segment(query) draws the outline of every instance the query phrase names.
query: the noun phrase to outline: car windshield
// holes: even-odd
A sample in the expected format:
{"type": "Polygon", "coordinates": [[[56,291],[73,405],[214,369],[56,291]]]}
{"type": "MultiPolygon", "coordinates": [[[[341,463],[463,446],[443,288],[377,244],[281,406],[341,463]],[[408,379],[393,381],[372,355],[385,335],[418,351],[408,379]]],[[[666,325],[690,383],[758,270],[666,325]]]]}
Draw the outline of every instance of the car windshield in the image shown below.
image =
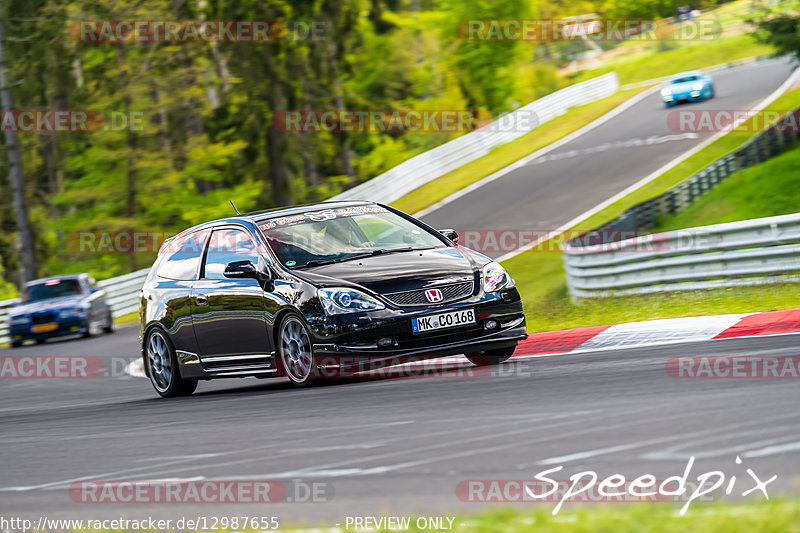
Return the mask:
{"type": "Polygon", "coordinates": [[[697,76],[691,75],[693,76],[688,76],[672,79],[672,83],[676,84],[692,82],[698,80],[697,76]]]}
{"type": "Polygon", "coordinates": [[[26,287],[21,300],[26,303],[36,301],[67,296],[78,295],[82,293],[81,286],[77,279],[53,279],[26,287]]]}
{"type": "Polygon", "coordinates": [[[339,208],[320,209],[286,217],[263,220],[259,222],[259,227],[273,251],[282,264],[290,268],[299,268],[381,254],[441,247],[447,247],[442,239],[412,222],[380,206],[374,205],[339,208]]]}

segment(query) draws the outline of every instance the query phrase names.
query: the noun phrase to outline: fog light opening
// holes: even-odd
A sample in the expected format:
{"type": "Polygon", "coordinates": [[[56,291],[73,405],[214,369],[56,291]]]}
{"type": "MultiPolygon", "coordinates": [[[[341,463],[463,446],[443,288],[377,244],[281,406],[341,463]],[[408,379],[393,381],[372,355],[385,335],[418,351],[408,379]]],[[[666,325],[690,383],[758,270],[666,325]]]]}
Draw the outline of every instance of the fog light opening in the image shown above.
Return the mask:
{"type": "Polygon", "coordinates": [[[495,329],[498,327],[498,322],[495,320],[489,320],[485,322],[484,327],[486,330],[490,330],[495,329]]]}
{"type": "Polygon", "coordinates": [[[381,338],[378,342],[378,346],[382,348],[387,348],[393,345],[394,344],[394,340],[390,338],[381,338]]]}

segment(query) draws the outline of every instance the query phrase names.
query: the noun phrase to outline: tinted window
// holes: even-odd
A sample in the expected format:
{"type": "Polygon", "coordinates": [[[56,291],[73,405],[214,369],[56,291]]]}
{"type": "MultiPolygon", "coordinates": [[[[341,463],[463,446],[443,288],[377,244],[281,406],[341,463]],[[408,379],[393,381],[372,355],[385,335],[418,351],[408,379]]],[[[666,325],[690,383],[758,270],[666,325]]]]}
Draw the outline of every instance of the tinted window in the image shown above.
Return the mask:
{"type": "Polygon", "coordinates": [[[79,280],[75,279],[54,279],[26,287],[22,299],[23,302],[29,302],[61,297],[66,296],[72,296],[82,294],[82,289],[79,280]]]}
{"type": "Polygon", "coordinates": [[[366,205],[311,211],[290,216],[260,221],[260,228],[268,243],[282,264],[290,268],[301,268],[309,263],[346,260],[350,257],[360,257],[366,254],[382,253],[400,250],[413,250],[446,247],[442,239],[414,223],[380,206],[366,205]]]}
{"type": "Polygon", "coordinates": [[[236,229],[225,229],[214,231],[210,240],[204,268],[204,278],[217,279],[223,279],[225,267],[229,262],[246,260],[250,260],[254,265],[258,265],[259,257],[256,247],[249,233],[236,229]]]}
{"type": "Polygon", "coordinates": [[[682,83],[686,83],[695,81],[699,80],[697,76],[687,76],[685,77],[673,79],[673,83],[677,84],[682,83]]]}
{"type": "Polygon", "coordinates": [[[202,230],[178,237],[166,243],[159,252],[162,256],[157,272],[158,276],[178,280],[194,280],[196,277],[206,238],[210,230],[202,230]]]}

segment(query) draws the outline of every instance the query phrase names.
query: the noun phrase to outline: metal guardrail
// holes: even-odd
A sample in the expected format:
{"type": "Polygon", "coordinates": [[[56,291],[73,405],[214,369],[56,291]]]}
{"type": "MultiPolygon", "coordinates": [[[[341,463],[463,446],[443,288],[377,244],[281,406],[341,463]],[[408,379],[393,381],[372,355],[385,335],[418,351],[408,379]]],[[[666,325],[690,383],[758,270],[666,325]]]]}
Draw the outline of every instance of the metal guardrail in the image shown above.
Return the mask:
{"type": "MultiPolygon", "coordinates": [[[[98,286],[106,292],[106,300],[112,308],[112,315],[116,318],[138,310],[138,293],[144,282],[150,269],[146,268],[129,274],[104,280],[98,282],[98,286]]],[[[0,344],[9,342],[8,309],[17,303],[19,299],[12,299],[0,301],[0,344]]]]}
{"type": "Polygon", "coordinates": [[[800,276],[800,214],[752,220],[618,240],[622,235],[636,235],[657,226],[659,217],[674,214],[684,209],[735,171],[759,164],[777,155],[800,139],[800,107],[729,154],[724,156],[664,194],[630,208],[614,220],[567,242],[563,246],[567,283],[571,296],[576,298],[685,290],[786,281],[800,276]],[[695,243],[687,249],[681,242],[695,243]]]}
{"type": "Polygon", "coordinates": [[[800,278],[800,213],[688,229],[642,236],[615,242],[585,246],[564,245],[565,263],[570,294],[574,297],[588,297],[699,289],[780,282],[800,278]]]}
{"type": "Polygon", "coordinates": [[[728,155],[722,157],[665,193],[630,208],[617,218],[570,241],[569,245],[576,248],[583,242],[588,241],[587,236],[592,236],[592,242],[601,243],[613,242],[620,232],[640,232],[656,227],[659,217],[675,214],[689,206],[697,199],[736,171],[765,162],[800,140],[800,107],[792,112],[783,116],[777,123],[752,138],[742,146],[728,155]]]}
{"type": "Polygon", "coordinates": [[[599,77],[564,88],[505,115],[479,130],[471,132],[407,160],[386,172],[331,198],[335,200],[367,199],[384,203],[389,203],[423,185],[489,153],[491,149],[511,141],[528,133],[540,125],[567,112],[569,108],[590,103],[616,93],[620,85],[616,73],[612,72],[599,77]],[[532,115],[536,117],[535,121],[526,120],[532,115]],[[520,125],[528,123],[525,128],[520,125]],[[508,124],[514,125],[509,129],[508,124]]]}

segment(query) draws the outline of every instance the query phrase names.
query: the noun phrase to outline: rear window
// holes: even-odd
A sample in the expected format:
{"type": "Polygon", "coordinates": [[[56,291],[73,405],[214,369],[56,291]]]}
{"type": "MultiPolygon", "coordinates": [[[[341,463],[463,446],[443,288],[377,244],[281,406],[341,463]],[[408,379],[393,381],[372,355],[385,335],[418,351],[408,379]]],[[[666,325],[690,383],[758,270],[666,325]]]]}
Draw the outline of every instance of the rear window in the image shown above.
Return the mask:
{"type": "Polygon", "coordinates": [[[164,244],[159,253],[162,257],[157,268],[157,276],[175,280],[195,280],[199,269],[200,261],[205,243],[210,230],[202,230],[179,236],[164,244]]]}

